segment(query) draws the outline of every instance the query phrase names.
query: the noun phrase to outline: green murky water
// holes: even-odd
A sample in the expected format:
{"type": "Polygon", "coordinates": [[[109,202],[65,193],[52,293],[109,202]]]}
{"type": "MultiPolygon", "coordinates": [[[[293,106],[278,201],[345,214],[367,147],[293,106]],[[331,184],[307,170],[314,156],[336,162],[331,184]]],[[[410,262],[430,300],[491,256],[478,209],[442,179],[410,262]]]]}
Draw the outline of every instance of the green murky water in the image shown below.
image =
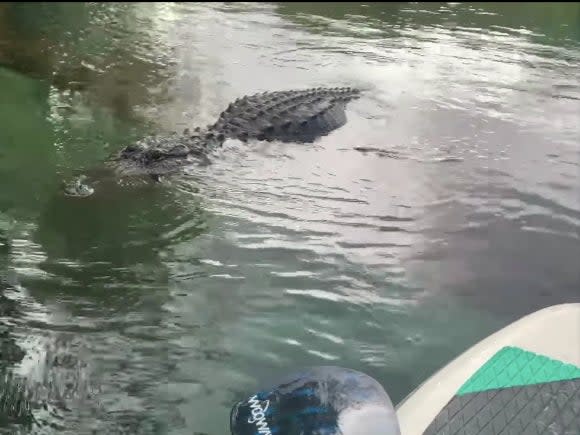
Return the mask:
{"type": "Polygon", "coordinates": [[[260,380],[307,365],[337,364],[365,371],[381,381],[396,403],[445,362],[489,333],[524,314],[547,305],[580,300],[580,13],[578,4],[425,3],[101,4],[6,4],[0,4],[0,298],[1,368],[7,397],[17,397],[20,384],[33,396],[4,409],[0,423],[7,433],[122,434],[227,434],[230,405],[253,390],[260,380]],[[313,145],[228,142],[210,167],[197,167],[160,185],[111,185],[86,199],[62,196],[61,183],[77,172],[91,168],[120,147],[145,134],[208,124],[234,99],[248,93],[310,86],[357,86],[366,90],[364,97],[349,105],[347,125],[313,145]]]}

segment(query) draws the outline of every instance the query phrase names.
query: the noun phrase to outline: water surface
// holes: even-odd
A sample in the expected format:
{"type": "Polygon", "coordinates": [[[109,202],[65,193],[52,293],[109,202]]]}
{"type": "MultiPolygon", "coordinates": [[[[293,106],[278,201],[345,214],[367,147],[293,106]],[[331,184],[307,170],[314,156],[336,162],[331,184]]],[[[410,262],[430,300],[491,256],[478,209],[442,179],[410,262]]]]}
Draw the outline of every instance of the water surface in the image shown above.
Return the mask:
{"type": "Polygon", "coordinates": [[[0,4],[0,174],[1,368],[7,394],[17,398],[22,384],[31,393],[32,423],[24,400],[1,420],[7,432],[35,433],[228,434],[229,408],[262,380],[307,365],[336,364],[361,370],[377,378],[397,403],[444,363],[482,338],[520,316],[549,305],[580,300],[580,9],[577,4],[378,3],[146,4],[20,4],[0,4]],[[61,181],[98,163],[120,147],[141,136],[211,123],[233,99],[250,93],[312,86],[358,86],[364,97],[348,106],[348,124],[312,145],[228,141],[209,167],[196,167],[162,184],[109,184],[87,199],[62,196],[61,181]]]}

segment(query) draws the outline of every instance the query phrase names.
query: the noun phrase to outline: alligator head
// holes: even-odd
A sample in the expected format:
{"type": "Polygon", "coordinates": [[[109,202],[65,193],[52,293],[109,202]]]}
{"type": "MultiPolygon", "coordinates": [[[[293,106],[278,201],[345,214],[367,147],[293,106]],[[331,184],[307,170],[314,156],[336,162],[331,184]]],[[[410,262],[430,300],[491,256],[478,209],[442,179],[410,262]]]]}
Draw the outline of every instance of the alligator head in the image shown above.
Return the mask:
{"type": "Polygon", "coordinates": [[[215,134],[210,131],[197,131],[191,134],[187,129],[182,135],[174,134],[166,136],[160,136],[148,137],[127,146],[109,160],[108,163],[119,176],[132,176],[147,175],[157,180],[161,176],[176,172],[186,166],[194,164],[209,164],[208,154],[216,147],[221,145],[225,139],[224,135],[215,134]]]}

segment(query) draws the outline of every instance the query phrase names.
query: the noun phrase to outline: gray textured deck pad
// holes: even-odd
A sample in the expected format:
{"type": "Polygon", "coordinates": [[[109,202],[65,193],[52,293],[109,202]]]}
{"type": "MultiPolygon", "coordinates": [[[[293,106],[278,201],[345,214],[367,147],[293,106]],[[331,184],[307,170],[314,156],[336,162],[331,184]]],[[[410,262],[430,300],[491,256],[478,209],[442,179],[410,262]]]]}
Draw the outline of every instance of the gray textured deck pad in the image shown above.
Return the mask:
{"type": "Polygon", "coordinates": [[[491,390],[455,396],[438,415],[424,433],[426,435],[537,435],[543,434],[558,435],[580,435],[580,379],[569,380],[491,390]]]}

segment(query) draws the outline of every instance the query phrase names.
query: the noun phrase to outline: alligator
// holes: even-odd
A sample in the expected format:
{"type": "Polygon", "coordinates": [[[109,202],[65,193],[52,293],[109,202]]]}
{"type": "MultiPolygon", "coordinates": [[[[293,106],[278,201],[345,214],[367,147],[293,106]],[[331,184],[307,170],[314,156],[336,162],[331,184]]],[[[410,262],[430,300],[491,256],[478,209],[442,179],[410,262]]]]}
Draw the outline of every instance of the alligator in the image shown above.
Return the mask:
{"type": "MultiPolygon", "coordinates": [[[[226,139],[236,139],[245,143],[251,140],[303,143],[312,143],[317,139],[343,126],[346,122],[346,104],[360,96],[361,90],[349,87],[320,88],[266,92],[245,96],[234,101],[221,113],[217,121],[204,128],[197,127],[191,132],[188,128],[180,134],[175,133],[163,136],[149,136],[125,147],[106,161],[115,174],[123,177],[145,175],[156,181],[184,167],[195,163],[210,164],[208,154],[222,146],[226,139]]],[[[84,184],[82,179],[78,179],[66,188],[68,194],[78,196],[87,196],[93,193],[93,189],[84,184]]]]}

